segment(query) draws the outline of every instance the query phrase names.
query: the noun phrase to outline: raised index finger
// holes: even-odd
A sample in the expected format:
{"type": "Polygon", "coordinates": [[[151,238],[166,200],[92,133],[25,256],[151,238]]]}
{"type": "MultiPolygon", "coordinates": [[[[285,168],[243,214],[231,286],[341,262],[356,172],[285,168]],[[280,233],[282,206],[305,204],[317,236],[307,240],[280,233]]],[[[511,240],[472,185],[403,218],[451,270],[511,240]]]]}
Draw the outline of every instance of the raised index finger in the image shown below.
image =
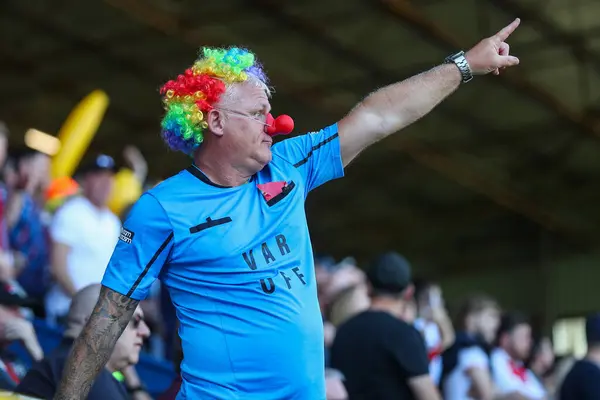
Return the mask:
{"type": "Polygon", "coordinates": [[[514,31],[519,25],[520,23],[520,19],[516,18],[513,22],[505,27],[496,34],[495,37],[502,42],[504,42],[514,31]]]}

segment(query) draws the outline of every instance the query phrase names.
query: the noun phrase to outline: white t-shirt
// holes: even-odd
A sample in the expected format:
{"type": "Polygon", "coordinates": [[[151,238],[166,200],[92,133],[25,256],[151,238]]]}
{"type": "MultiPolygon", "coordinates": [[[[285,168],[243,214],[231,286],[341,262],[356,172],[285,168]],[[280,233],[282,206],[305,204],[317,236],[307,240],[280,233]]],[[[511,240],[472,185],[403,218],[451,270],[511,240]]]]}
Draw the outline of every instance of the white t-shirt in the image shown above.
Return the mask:
{"type": "MultiPolygon", "coordinates": [[[[79,196],[68,201],[59,209],[53,218],[50,228],[50,234],[53,240],[69,246],[71,250],[67,257],[67,270],[77,291],[91,284],[100,283],[103,277],[106,267],[118,240],[121,224],[119,219],[107,208],[101,210],[96,207],[85,197],[79,196]]],[[[46,297],[46,311],[50,321],[54,321],[56,317],[64,315],[68,312],[71,300],[62,290],[58,284],[54,284],[46,297]]]]}
{"type": "Polygon", "coordinates": [[[490,359],[492,367],[492,377],[497,390],[500,394],[505,395],[515,392],[532,399],[541,399],[545,398],[546,392],[542,385],[532,372],[524,367],[522,363],[514,361],[511,358],[503,349],[497,348],[492,351],[490,359]]]}
{"type": "Polygon", "coordinates": [[[429,362],[429,372],[435,384],[438,385],[440,381],[442,370],[442,359],[441,355],[442,339],[440,329],[436,323],[419,318],[414,321],[415,328],[423,335],[427,347],[429,362]]]}
{"type": "Polygon", "coordinates": [[[474,346],[460,350],[458,356],[457,365],[453,371],[446,377],[443,387],[444,400],[468,400],[473,399],[468,394],[471,388],[472,383],[466,371],[471,368],[479,368],[489,370],[489,359],[485,352],[479,347],[474,346]]]}

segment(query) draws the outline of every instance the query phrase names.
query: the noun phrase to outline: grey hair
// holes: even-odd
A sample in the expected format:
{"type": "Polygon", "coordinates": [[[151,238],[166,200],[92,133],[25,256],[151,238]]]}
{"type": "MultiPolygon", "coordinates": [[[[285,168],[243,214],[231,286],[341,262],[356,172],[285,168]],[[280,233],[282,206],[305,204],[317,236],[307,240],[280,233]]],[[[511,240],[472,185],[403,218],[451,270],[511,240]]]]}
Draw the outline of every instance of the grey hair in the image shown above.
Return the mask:
{"type": "MultiPolygon", "coordinates": [[[[248,73],[248,79],[244,82],[248,82],[253,85],[265,91],[269,99],[274,92],[274,88],[269,86],[264,82],[260,79],[254,75],[248,73]]],[[[220,100],[219,98],[219,103],[223,104],[224,103],[226,104],[234,100],[236,96],[235,89],[239,83],[233,83],[231,84],[226,84],[226,90],[220,100]]]]}

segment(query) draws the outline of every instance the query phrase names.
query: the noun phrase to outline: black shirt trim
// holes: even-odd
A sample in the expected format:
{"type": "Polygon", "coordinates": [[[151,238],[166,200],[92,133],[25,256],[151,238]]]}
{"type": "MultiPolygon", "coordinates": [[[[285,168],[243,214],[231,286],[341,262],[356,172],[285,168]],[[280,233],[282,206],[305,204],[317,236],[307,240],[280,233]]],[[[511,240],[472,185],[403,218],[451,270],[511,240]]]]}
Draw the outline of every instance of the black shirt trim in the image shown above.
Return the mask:
{"type": "Polygon", "coordinates": [[[219,188],[231,188],[231,186],[226,186],[220,185],[211,181],[207,176],[198,169],[195,165],[190,165],[186,170],[203,182],[209,185],[219,188]]]}
{"type": "Polygon", "coordinates": [[[131,296],[137,288],[151,267],[157,259],[174,237],[174,233],[172,231],[165,240],[145,267],[143,271],[139,276],[129,291],[126,296],[131,298],[131,296]]]}
{"type": "Polygon", "coordinates": [[[340,135],[336,132],[335,134],[331,136],[319,143],[312,147],[312,148],[309,152],[306,157],[295,164],[293,166],[297,168],[305,164],[313,154],[313,153],[321,147],[337,138],[340,135]]]}
{"type": "Polygon", "coordinates": [[[273,206],[285,198],[295,187],[295,183],[292,181],[287,185],[282,188],[282,192],[281,192],[266,202],[269,207],[273,206]]]}
{"type": "MultiPolygon", "coordinates": [[[[192,165],[185,169],[194,176],[203,182],[214,187],[220,188],[224,189],[233,188],[233,186],[226,186],[215,183],[210,180],[199,168],[194,165],[192,165]]],[[[248,182],[252,182],[255,178],[256,175],[253,175],[248,181],[248,182]]]]}

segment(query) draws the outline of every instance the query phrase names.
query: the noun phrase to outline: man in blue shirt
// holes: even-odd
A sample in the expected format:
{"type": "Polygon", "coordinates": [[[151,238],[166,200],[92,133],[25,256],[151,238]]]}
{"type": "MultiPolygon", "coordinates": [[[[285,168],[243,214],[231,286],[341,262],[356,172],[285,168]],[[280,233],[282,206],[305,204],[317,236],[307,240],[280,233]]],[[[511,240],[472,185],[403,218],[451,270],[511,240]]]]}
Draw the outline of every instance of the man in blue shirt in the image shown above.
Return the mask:
{"type": "Polygon", "coordinates": [[[367,146],[416,121],[475,74],[484,74],[517,64],[519,60],[509,55],[505,40],[518,25],[518,19],[491,38],[485,39],[465,54],[461,52],[430,71],[374,92],[339,122],[317,132],[288,139],[272,147],[272,138],[266,133],[272,122],[266,76],[250,52],[242,49],[206,49],[193,66],[161,89],[166,112],[162,125],[163,137],[170,148],[191,155],[194,164],[141,196],[124,223],[120,238],[104,277],[102,291],[96,309],[74,347],[56,399],[83,399],[137,305],[147,294],[152,282],[159,277],[167,287],[178,314],[184,359],[181,366],[182,384],[178,399],[274,400],[279,399],[318,400],[325,399],[322,321],[318,305],[312,252],[303,202],[310,191],[328,181],[343,176],[343,168],[367,146]]]}

